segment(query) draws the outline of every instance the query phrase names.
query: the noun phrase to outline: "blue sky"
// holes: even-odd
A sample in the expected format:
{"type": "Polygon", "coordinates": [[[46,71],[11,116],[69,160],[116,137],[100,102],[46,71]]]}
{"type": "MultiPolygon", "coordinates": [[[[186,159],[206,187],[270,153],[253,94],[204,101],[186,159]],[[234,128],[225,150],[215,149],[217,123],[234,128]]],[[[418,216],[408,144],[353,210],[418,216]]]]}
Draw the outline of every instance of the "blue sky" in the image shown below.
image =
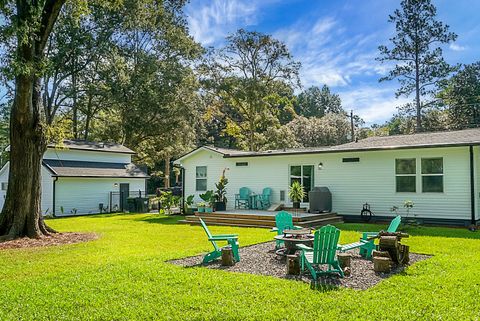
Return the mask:
{"type": "MultiPolygon", "coordinates": [[[[295,59],[302,63],[301,78],[304,87],[326,84],[341,96],[345,109],[352,109],[369,124],[382,123],[392,116],[398,106],[410,100],[409,98],[395,98],[394,93],[399,84],[395,81],[379,83],[378,79],[388,71],[389,66],[375,61],[379,44],[388,44],[388,39],[394,34],[394,26],[388,23],[388,16],[394,9],[399,7],[400,1],[386,0],[232,0],[191,0],[186,9],[190,31],[194,38],[205,46],[221,46],[224,42],[224,37],[240,28],[259,31],[273,35],[287,44],[295,59]]],[[[480,10],[480,0],[432,0],[436,6],[439,19],[449,25],[459,36],[455,43],[444,48],[444,56],[449,63],[470,63],[480,60],[480,20],[477,15],[480,10]]]]}

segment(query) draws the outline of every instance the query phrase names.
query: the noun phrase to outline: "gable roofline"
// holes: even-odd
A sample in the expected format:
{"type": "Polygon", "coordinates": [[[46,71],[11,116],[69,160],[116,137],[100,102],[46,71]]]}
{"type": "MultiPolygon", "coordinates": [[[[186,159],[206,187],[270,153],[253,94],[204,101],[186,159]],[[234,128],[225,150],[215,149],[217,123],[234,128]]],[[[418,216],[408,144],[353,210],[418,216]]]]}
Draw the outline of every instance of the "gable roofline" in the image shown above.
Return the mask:
{"type": "Polygon", "coordinates": [[[196,148],[182,155],[176,159],[175,158],[174,163],[178,163],[182,161],[184,159],[192,156],[203,150],[214,152],[218,153],[224,156],[226,155],[224,152],[214,147],[206,145],[204,145],[196,148]]]}

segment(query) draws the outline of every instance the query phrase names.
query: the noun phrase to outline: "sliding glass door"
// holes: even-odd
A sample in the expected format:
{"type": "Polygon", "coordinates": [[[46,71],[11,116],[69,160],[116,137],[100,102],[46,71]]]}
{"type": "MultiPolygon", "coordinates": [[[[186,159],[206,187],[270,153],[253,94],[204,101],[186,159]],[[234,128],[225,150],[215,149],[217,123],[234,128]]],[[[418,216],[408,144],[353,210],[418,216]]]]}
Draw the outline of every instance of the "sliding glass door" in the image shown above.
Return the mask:
{"type": "Polygon", "coordinates": [[[308,192],[313,188],[314,184],[314,165],[291,165],[290,168],[290,186],[293,182],[297,181],[304,187],[305,195],[303,202],[305,203],[309,202],[308,197],[308,192]]]}

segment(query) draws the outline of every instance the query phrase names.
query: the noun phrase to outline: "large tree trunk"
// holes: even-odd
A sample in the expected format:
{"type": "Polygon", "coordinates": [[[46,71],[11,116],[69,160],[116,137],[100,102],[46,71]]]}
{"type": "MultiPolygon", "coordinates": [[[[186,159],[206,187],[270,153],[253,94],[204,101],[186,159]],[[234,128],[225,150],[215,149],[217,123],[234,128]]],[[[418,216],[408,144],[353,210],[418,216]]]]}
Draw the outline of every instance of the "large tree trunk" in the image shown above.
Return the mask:
{"type": "Polygon", "coordinates": [[[40,78],[36,75],[39,71],[33,67],[40,63],[49,36],[65,0],[46,0],[40,17],[36,17],[38,2],[17,1],[16,8],[16,15],[19,27],[18,36],[18,45],[16,51],[16,59],[18,63],[25,64],[28,68],[16,75],[15,82],[15,95],[10,118],[10,162],[8,186],[4,207],[0,215],[0,241],[25,236],[36,238],[55,232],[44,224],[41,214],[41,162],[46,146],[44,131],[42,127],[41,113],[42,105],[41,99],[40,78]],[[24,40],[24,30],[22,26],[30,24],[40,18],[38,30],[31,28],[35,31],[29,35],[28,40],[24,40]]]}
{"type": "Polygon", "coordinates": [[[38,112],[24,112],[38,110],[36,104],[40,103],[38,98],[40,95],[38,86],[39,82],[32,77],[21,76],[16,79],[16,91],[15,98],[11,113],[10,126],[10,157],[9,182],[4,207],[0,217],[0,235],[4,236],[0,240],[11,239],[22,236],[37,238],[49,233],[50,229],[46,227],[41,218],[41,160],[46,147],[44,135],[38,112]]]}

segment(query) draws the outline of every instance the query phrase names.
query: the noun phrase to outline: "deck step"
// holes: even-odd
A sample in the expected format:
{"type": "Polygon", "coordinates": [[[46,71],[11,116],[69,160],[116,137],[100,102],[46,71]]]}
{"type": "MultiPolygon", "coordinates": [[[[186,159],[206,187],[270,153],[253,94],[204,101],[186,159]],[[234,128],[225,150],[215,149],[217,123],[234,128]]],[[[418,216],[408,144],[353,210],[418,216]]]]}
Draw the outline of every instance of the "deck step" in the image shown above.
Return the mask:
{"type": "MultiPolygon", "coordinates": [[[[228,223],[210,222],[205,222],[209,225],[222,226],[228,226],[243,227],[262,228],[271,228],[271,226],[267,226],[250,224],[232,224],[228,223]]],[[[177,222],[180,223],[181,223],[193,225],[200,225],[200,222],[198,221],[196,222],[184,220],[181,220],[177,222]]]]}
{"type": "MultiPolygon", "coordinates": [[[[195,225],[199,223],[199,218],[202,218],[206,224],[211,225],[233,226],[248,227],[256,227],[271,228],[275,226],[275,216],[271,215],[267,215],[239,213],[196,213],[193,215],[186,216],[185,219],[178,222],[195,225]]],[[[333,224],[343,222],[343,219],[335,213],[326,213],[322,214],[314,214],[306,216],[301,216],[293,217],[294,224],[299,226],[310,227],[318,227],[329,224],[333,224]]]]}
{"type": "Polygon", "coordinates": [[[303,222],[303,224],[299,224],[306,227],[318,227],[330,224],[341,223],[343,223],[343,218],[339,216],[335,216],[337,217],[332,217],[324,218],[313,220],[307,222],[303,222]]]}
{"type": "MultiPolygon", "coordinates": [[[[258,226],[262,226],[273,227],[275,226],[275,222],[270,220],[253,219],[245,218],[238,218],[218,217],[201,217],[205,223],[210,224],[219,223],[223,223],[227,224],[228,223],[232,225],[243,224],[258,226]]],[[[186,219],[187,222],[192,222],[196,223],[199,222],[198,216],[187,216],[186,219]]]]}

